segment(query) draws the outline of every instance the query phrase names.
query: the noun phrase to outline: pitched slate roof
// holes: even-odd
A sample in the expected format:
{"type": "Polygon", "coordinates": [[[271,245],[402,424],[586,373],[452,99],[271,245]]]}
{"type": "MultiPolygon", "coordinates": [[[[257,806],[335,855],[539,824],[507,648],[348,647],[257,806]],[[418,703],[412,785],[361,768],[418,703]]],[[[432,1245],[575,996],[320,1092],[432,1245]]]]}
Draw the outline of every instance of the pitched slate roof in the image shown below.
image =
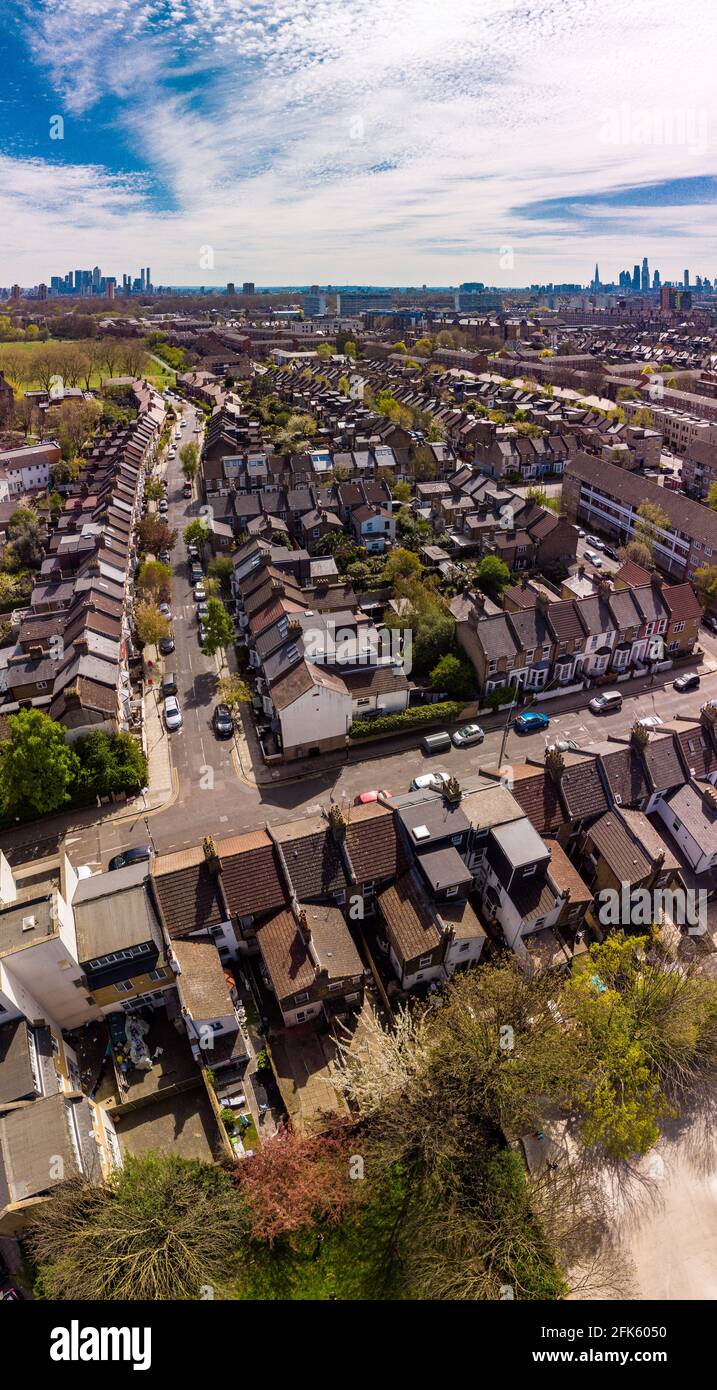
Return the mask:
{"type": "Polygon", "coordinates": [[[585,757],[575,753],[566,753],[563,755],[565,766],[560,781],[560,791],[569,819],[580,820],[587,817],[600,815],[609,808],[609,802],[601,779],[597,760],[593,757],[585,757]]]}
{"type": "Polygon", "coordinates": [[[281,850],[297,896],[301,901],[330,896],[337,892],[345,891],[349,882],[340,848],[329,825],[319,815],[273,828],[272,833],[281,850]]]}
{"type": "Polygon", "coordinates": [[[651,735],[648,743],[640,750],[650,783],[653,790],[665,790],[682,785],[687,781],[687,776],[683,769],[674,735],[651,735]]]}
{"type": "Polygon", "coordinates": [[[282,1000],[295,993],[309,990],[315,982],[315,970],[300,929],[292,913],[283,911],[258,928],[256,935],[262,956],[278,999],[282,1000]]]}
{"type": "Polygon", "coordinates": [[[216,841],[216,847],[222,863],[221,875],[224,897],[232,915],[247,916],[279,909],[286,901],[286,893],[274,844],[265,829],[216,841]]]}
{"type": "Polygon", "coordinates": [[[527,764],[513,765],[512,772],[513,781],[510,790],[514,798],[539,834],[554,834],[565,821],[565,815],[556,784],[544,768],[537,768],[527,764]]]}
{"type": "Polygon", "coordinates": [[[396,876],[404,866],[404,856],[397,832],[395,816],[387,807],[374,803],[351,809],[349,823],[346,833],[346,848],[359,884],[396,876]]]}
{"type": "Polygon", "coordinates": [[[607,743],[591,747],[597,754],[612,798],[626,805],[634,805],[650,795],[650,788],[641,758],[632,744],[614,743],[607,743]]]}
{"type": "Polygon", "coordinates": [[[426,898],[413,873],[408,872],[378,895],[377,901],[392,943],[400,960],[407,961],[434,950],[440,944],[440,936],[426,898]]]}
{"type": "Polygon", "coordinates": [[[152,876],[155,891],[170,937],[179,936],[200,928],[219,924],[227,919],[227,912],[221,893],[218,877],[208,869],[202,846],[155,857],[152,866],[152,876]]]}

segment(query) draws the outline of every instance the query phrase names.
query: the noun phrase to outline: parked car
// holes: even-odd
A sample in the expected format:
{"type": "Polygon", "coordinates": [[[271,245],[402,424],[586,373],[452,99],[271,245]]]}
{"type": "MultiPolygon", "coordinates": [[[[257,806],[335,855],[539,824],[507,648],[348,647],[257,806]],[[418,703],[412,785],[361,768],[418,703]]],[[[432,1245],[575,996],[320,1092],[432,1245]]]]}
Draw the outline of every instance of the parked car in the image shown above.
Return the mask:
{"type": "Polygon", "coordinates": [[[635,723],[650,731],[654,731],[665,724],[662,718],[656,715],[649,715],[647,716],[639,716],[635,723]]]}
{"type": "Polygon", "coordinates": [[[171,555],[168,549],[163,549],[159,554],[159,558],[160,562],[167,565],[171,565],[171,555]]]}
{"type": "Polygon", "coordinates": [[[616,691],[606,691],[590,700],[588,706],[589,710],[594,714],[599,715],[612,712],[616,712],[622,708],[623,698],[620,692],[616,691]]]}
{"type": "Polygon", "coordinates": [[[548,715],[539,711],[528,710],[518,715],[514,722],[514,727],[518,733],[532,733],[549,727],[550,720],[548,715]]]}
{"type": "Polygon", "coordinates": [[[168,503],[167,499],[163,497],[159,502],[158,506],[158,510],[161,515],[164,515],[168,513],[168,503]]]}
{"type": "Polygon", "coordinates": [[[203,622],[200,619],[198,626],[198,638],[200,645],[203,645],[206,639],[206,628],[203,622]]]}
{"type": "Polygon", "coordinates": [[[188,481],[183,484],[183,497],[186,499],[190,499],[192,496],[192,484],[188,481]]]}
{"type": "Polygon", "coordinates": [[[579,751],[579,745],[575,740],[568,738],[560,738],[555,740],[551,746],[562,752],[569,751],[579,751]]]}
{"type": "Polygon", "coordinates": [[[172,447],[168,453],[168,459],[173,461],[176,457],[176,448],[172,447]]]}
{"type": "Polygon", "coordinates": [[[232,738],[234,731],[234,721],[229,707],[225,704],[218,704],[215,709],[212,718],[212,722],[215,734],[218,738],[223,739],[232,738]]]}
{"type": "Polygon", "coordinates": [[[356,796],[353,804],[357,806],[371,804],[377,802],[380,796],[386,797],[390,798],[393,794],[391,790],[386,789],[380,790],[372,790],[363,792],[356,796]]]}
{"type": "Polygon", "coordinates": [[[206,599],[206,590],[202,579],[196,582],[194,589],[194,597],[196,602],[202,601],[206,599]]]}
{"type": "Polygon", "coordinates": [[[585,531],[583,529],[579,529],[578,532],[578,537],[582,539],[584,539],[586,535],[585,531]]]}
{"type": "Polygon", "coordinates": [[[591,563],[597,568],[601,568],[603,563],[601,557],[594,552],[585,550],[584,559],[591,563]]]}
{"type": "Polygon", "coordinates": [[[690,673],[677,677],[673,683],[673,688],[680,693],[684,693],[697,688],[700,686],[700,676],[696,673],[690,673]]]}
{"type": "Polygon", "coordinates": [[[604,542],[597,537],[589,533],[586,538],[588,544],[595,549],[601,551],[605,549],[604,542]]]}
{"type": "Polygon", "coordinates": [[[711,614],[707,613],[702,616],[702,624],[712,632],[717,633],[717,618],[711,614]]]}
{"type": "Polygon", "coordinates": [[[159,612],[166,618],[171,621],[172,617],[172,611],[170,605],[166,602],[162,602],[159,606],[159,612]]]}
{"type": "Polygon", "coordinates": [[[113,857],[108,864],[108,871],[114,871],[140,863],[151,860],[154,852],[150,845],[129,848],[113,857]]]}
{"type": "Polygon", "coordinates": [[[413,791],[426,790],[426,789],[440,791],[443,787],[450,779],[450,774],[444,771],[439,771],[420,775],[412,780],[410,784],[409,790],[413,791]]]}
{"type": "Polygon", "coordinates": [[[207,604],[206,600],[201,600],[197,605],[197,617],[202,622],[208,618],[209,614],[208,604],[207,604]]]}
{"type": "Polygon", "coordinates": [[[176,696],[170,695],[165,699],[164,708],[164,715],[166,727],[170,732],[175,731],[182,727],[183,720],[179,703],[176,696]]]}
{"type": "Polygon", "coordinates": [[[164,656],[171,654],[175,651],[175,641],[172,635],[170,633],[169,635],[161,638],[158,645],[160,654],[164,656]]]}
{"type": "Polygon", "coordinates": [[[605,544],[604,548],[604,552],[605,556],[615,561],[619,561],[619,556],[616,550],[612,546],[605,544]]]}
{"type": "Polygon", "coordinates": [[[484,731],[479,724],[468,724],[455,732],[452,736],[453,745],[459,748],[482,743],[484,739],[484,731]]]}
{"type": "Polygon", "coordinates": [[[162,677],[160,689],[163,697],[177,694],[177,683],[175,673],[168,672],[162,677]]]}
{"type": "Polygon", "coordinates": [[[199,562],[200,556],[198,547],[194,543],[190,543],[187,548],[188,559],[191,561],[195,561],[199,562]]]}

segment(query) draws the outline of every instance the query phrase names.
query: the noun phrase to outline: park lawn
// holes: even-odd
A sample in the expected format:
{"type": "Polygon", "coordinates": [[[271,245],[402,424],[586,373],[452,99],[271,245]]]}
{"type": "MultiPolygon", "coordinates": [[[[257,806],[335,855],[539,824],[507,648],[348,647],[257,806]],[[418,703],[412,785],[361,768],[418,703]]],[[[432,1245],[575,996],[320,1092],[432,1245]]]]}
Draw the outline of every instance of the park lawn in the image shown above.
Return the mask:
{"type": "Polygon", "coordinates": [[[251,1243],[249,1249],[241,1252],[242,1271],[225,1296],[242,1301],[303,1301],[326,1300],[333,1294],[340,1302],[400,1299],[400,1270],[391,1253],[392,1238],[401,1213],[404,1197],[403,1183],[395,1178],[383,1196],[337,1227],[326,1226],[300,1234],[291,1242],[278,1240],[273,1247],[251,1243]]]}
{"type": "MultiPolygon", "coordinates": [[[[27,355],[37,351],[41,348],[55,348],[65,346],[69,343],[82,348],[83,340],[51,339],[41,342],[13,341],[5,343],[0,342],[0,370],[2,366],[2,348],[27,355]]],[[[159,389],[174,385],[176,378],[176,371],[158,358],[152,355],[149,360],[145,376],[159,389]]],[[[18,394],[23,395],[28,391],[40,389],[41,384],[36,378],[25,384],[14,383],[18,394]]],[[[99,389],[108,373],[95,368],[90,379],[91,389],[99,389]]],[[[8,373],[9,379],[12,380],[12,376],[8,373]]]]}

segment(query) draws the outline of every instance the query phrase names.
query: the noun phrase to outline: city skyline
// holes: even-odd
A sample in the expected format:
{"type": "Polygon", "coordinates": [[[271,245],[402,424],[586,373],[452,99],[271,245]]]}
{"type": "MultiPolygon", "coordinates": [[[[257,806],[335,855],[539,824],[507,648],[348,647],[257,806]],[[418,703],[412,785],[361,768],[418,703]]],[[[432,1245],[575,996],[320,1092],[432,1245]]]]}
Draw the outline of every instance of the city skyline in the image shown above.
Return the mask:
{"type": "Polygon", "coordinates": [[[631,247],[641,239],[651,264],[674,265],[664,278],[679,280],[684,263],[709,268],[715,184],[711,139],[714,107],[709,53],[717,17],[687,0],[677,16],[665,0],[640,0],[626,13],[614,4],[538,2],[527,14],[515,0],[458,1],[439,17],[421,0],[400,11],[384,1],[279,9],[260,0],[231,0],[219,11],[205,0],[163,0],[153,7],[127,0],[106,14],[91,0],[9,0],[3,69],[11,73],[0,110],[3,155],[0,161],[0,282],[32,285],[48,277],[47,243],[57,264],[160,265],[163,284],[220,285],[252,275],[256,283],[456,284],[469,277],[507,288],[554,281],[587,283],[585,243],[600,264],[632,267],[631,247]],[[674,88],[674,53],[699,29],[686,98],[674,88]],[[639,62],[647,32],[651,39],[651,64],[639,62]],[[580,102],[573,96],[579,68],[580,102]]]}

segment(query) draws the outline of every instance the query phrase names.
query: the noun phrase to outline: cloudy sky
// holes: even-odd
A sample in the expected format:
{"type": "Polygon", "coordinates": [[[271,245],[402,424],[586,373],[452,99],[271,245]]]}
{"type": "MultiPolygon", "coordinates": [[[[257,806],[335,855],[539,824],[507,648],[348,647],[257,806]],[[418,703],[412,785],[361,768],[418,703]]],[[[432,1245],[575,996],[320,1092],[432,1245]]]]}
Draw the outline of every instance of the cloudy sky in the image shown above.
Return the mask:
{"type": "Polygon", "coordinates": [[[717,45],[717,7],[697,0],[376,0],[2,0],[0,31],[0,284],[32,282],[96,263],[115,276],[149,263],[155,283],[223,284],[250,278],[260,284],[306,283],[453,284],[472,279],[503,285],[590,278],[597,259],[603,281],[647,255],[664,279],[717,273],[714,221],[717,181],[714,55],[717,45]]]}

